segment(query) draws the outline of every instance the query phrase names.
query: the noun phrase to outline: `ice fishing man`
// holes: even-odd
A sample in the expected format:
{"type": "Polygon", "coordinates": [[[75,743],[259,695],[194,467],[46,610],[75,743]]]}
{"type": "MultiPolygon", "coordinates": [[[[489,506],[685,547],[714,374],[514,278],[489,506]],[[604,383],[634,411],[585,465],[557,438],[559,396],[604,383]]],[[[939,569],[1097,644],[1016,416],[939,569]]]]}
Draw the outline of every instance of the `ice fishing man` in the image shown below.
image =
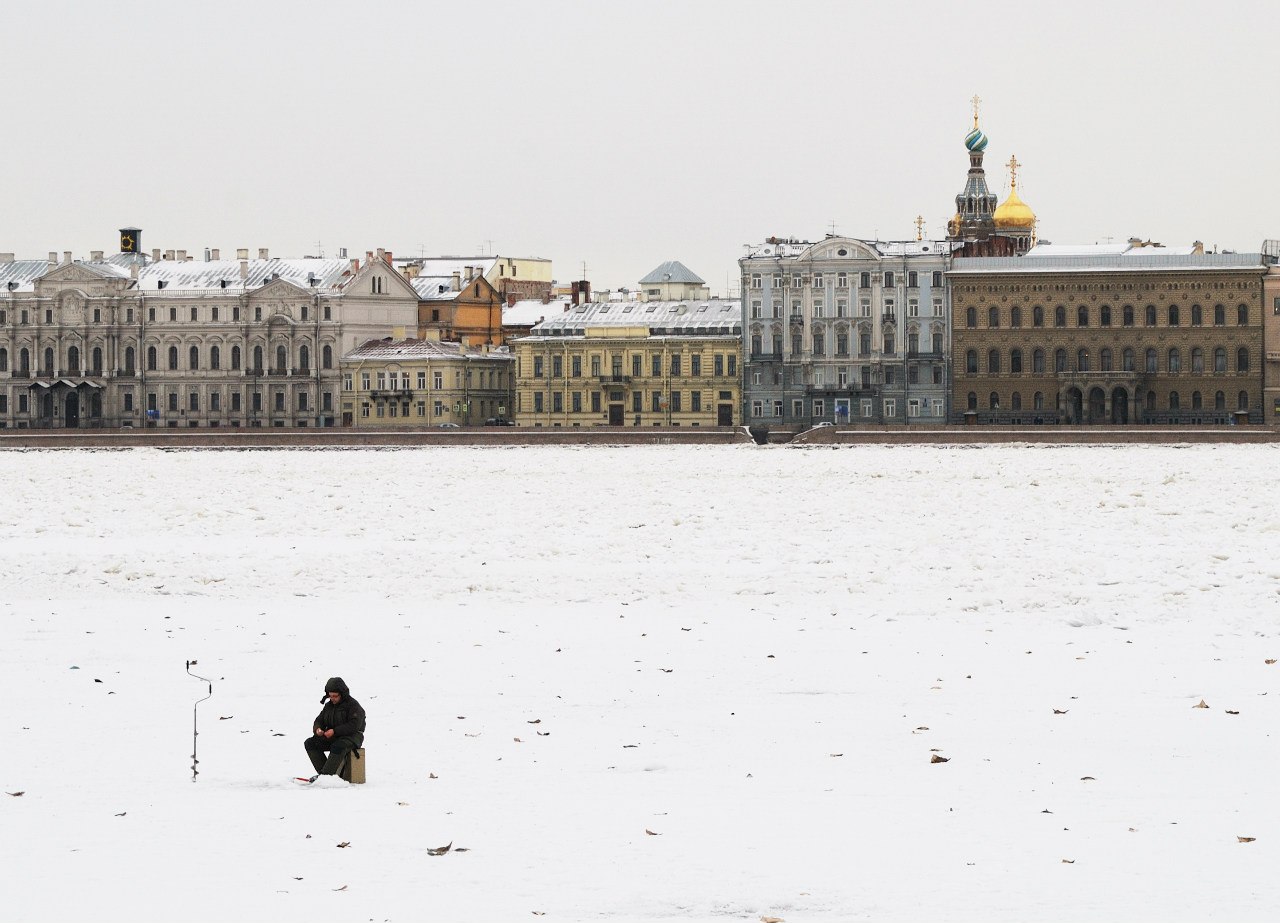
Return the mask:
{"type": "Polygon", "coordinates": [[[305,748],[317,775],[310,779],[314,782],[319,775],[335,775],[350,752],[362,747],[366,722],[365,710],[350,694],[349,689],[341,677],[333,677],[326,682],[323,708],[313,723],[313,735],[306,740],[305,748]]]}

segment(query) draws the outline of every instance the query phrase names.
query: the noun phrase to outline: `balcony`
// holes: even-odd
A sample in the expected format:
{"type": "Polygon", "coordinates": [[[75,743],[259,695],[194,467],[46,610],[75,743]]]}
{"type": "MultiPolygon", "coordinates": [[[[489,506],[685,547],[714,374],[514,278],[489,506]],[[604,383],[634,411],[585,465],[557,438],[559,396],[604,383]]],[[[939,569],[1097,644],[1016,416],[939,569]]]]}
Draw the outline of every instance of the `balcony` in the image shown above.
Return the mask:
{"type": "Polygon", "coordinates": [[[290,370],[286,368],[274,368],[267,371],[268,376],[277,377],[283,377],[288,376],[290,370]]]}
{"type": "Polygon", "coordinates": [[[629,384],[632,380],[632,376],[615,373],[616,374],[602,375],[598,376],[599,384],[603,386],[629,384]]]}
{"type": "Polygon", "coordinates": [[[913,359],[942,360],[942,352],[940,348],[930,350],[908,349],[906,358],[913,359]]]}
{"type": "Polygon", "coordinates": [[[11,372],[11,377],[15,379],[28,379],[32,376],[29,370],[15,370],[11,372]]]}
{"type": "Polygon", "coordinates": [[[303,367],[301,368],[295,368],[291,369],[291,375],[295,377],[309,377],[311,373],[311,369],[308,367],[303,367]]]}
{"type": "Polygon", "coordinates": [[[896,316],[892,313],[883,313],[881,316],[882,325],[887,324],[896,323],[896,316]]]}

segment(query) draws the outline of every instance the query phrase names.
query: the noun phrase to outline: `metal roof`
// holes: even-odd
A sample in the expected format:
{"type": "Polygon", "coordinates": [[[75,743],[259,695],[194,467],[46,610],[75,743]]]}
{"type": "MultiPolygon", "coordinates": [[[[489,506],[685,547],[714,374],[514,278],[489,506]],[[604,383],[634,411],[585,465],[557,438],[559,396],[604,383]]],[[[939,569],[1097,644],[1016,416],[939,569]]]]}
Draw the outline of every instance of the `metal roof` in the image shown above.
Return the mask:
{"type": "Polygon", "coordinates": [[[518,301],[513,305],[503,307],[502,322],[504,326],[532,326],[548,318],[557,317],[573,307],[567,299],[554,299],[545,303],[540,299],[526,299],[518,301]]]}
{"type": "Polygon", "coordinates": [[[33,291],[33,281],[43,275],[55,265],[46,260],[19,260],[17,261],[0,263],[0,295],[13,291],[33,291]]]}
{"type": "Polygon", "coordinates": [[[242,282],[240,274],[241,260],[202,261],[192,260],[151,262],[139,271],[138,288],[143,291],[183,292],[246,288],[258,288],[276,279],[281,279],[306,290],[338,290],[351,275],[351,261],[347,259],[288,259],[246,260],[246,277],[242,282]],[[160,289],[159,282],[165,282],[164,288],[160,289]]]}
{"type": "Polygon", "coordinates": [[[1263,272],[1267,261],[1261,254],[1227,253],[1187,255],[1178,253],[1163,254],[1145,249],[1122,253],[1100,253],[1095,255],[956,258],[948,275],[1007,273],[1011,274],[1044,273],[1192,271],[1249,269],[1263,272]]]}
{"type": "Polygon", "coordinates": [[[647,327],[652,334],[709,335],[741,335],[741,304],[736,300],[713,299],[700,301],[595,302],[570,308],[535,325],[531,331],[531,336],[580,336],[589,328],[614,327],[647,327]]]}
{"type": "Polygon", "coordinates": [[[660,265],[639,281],[640,285],[659,284],[664,282],[702,285],[706,284],[704,280],[700,278],[680,262],[676,261],[667,261],[660,265]]]}
{"type": "Polygon", "coordinates": [[[463,359],[493,359],[511,361],[513,357],[503,346],[489,351],[465,348],[461,343],[432,340],[406,339],[398,341],[389,338],[369,340],[342,356],[342,361],[390,360],[463,359]]]}

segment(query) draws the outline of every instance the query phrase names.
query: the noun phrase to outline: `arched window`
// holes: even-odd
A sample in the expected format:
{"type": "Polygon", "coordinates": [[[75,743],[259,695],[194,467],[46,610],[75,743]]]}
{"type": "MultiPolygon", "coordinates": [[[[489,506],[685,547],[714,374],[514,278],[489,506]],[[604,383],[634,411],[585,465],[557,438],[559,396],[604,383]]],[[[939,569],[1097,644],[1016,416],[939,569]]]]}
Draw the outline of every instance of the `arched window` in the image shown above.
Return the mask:
{"type": "Polygon", "coordinates": [[[1148,348],[1145,353],[1146,369],[1147,373],[1154,373],[1158,372],[1158,355],[1155,348],[1148,348]]]}
{"type": "Polygon", "coordinates": [[[1191,310],[1191,324],[1194,326],[1199,326],[1203,324],[1202,307],[1198,304],[1193,304],[1191,310]]]}
{"type": "Polygon", "coordinates": [[[1168,326],[1178,326],[1180,322],[1180,317],[1178,305],[1170,305],[1168,308],[1168,326]]]}
{"type": "Polygon", "coordinates": [[[169,370],[176,370],[178,367],[178,350],[177,346],[170,346],[168,350],[168,366],[169,370]]]}
{"type": "Polygon", "coordinates": [[[1225,395],[1223,391],[1220,390],[1215,392],[1214,405],[1214,409],[1217,411],[1225,411],[1225,395]]]}
{"type": "Polygon", "coordinates": [[[282,372],[288,370],[288,362],[287,349],[283,344],[276,347],[276,370],[282,372]]]}
{"type": "Polygon", "coordinates": [[[102,359],[103,355],[101,347],[94,347],[91,353],[91,367],[93,375],[101,375],[102,371],[102,359]]]}
{"type": "Polygon", "coordinates": [[[19,356],[19,371],[25,374],[30,374],[30,355],[28,349],[24,347],[20,349],[19,356]]]}
{"type": "Polygon", "coordinates": [[[893,288],[895,284],[895,277],[893,271],[886,271],[884,274],[884,288],[893,288]]]}
{"type": "Polygon", "coordinates": [[[0,372],[9,372],[8,352],[6,348],[0,347],[0,372]]]}
{"type": "Polygon", "coordinates": [[[194,370],[199,369],[200,364],[199,347],[194,345],[189,348],[189,369],[194,370]]]}
{"type": "Polygon", "coordinates": [[[253,348],[253,369],[261,374],[264,368],[264,359],[262,346],[258,345],[253,348]]]}
{"type": "Polygon", "coordinates": [[[1023,372],[1022,351],[1016,348],[1011,350],[1010,359],[1010,373],[1019,374],[1023,372]]]}
{"type": "Polygon", "coordinates": [[[1249,350],[1245,347],[1240,347],[1237,351],[1237,372],[1247,372],[1249,369],[1249,350]]]}
{"type": "Polygon", "coordinates": [[[73,345],[68,348],[67,355],[67,362],[69,371],[74,374],[78,374],[80,370],[80,353],[79,348],[73,345]]]}
{"type": "Polygon", "coordinates": [[[997,328],[1000,326],[999,319],[999,310],[995,307],[990,307],[988,313],[988,328],[997,328]]]}
{"type": "Polygon", "coordinates": [[[1077,315],[1077,327],[1087,327],[1089,324],[1089,315],[1087,306],[1078,306],[1077,315]]]}
{"type": "Polygon", "coordinates": [[[971,349],[966,352],[965,363],[966,374],[977,374],[978,369],[977,366],[978,363],[976,350],[971,349]]]}
{"type": "Polygon", "coordinates": [[[45,374],[49,375],[53,375],[55,370],[54,363],[54,351],[51,347],[44,350],[44,362],[45,374]]]}
{"type": "Polygon", "coordinates": [[[1131,372],[1135,370],[1135,354],[1133,348],[1125,348],[1122,354],[1122,371],[1131,372]]]}
{"type": "Polygon", "coordinates": [[[1110,348],[1105,348],[1100,351],[1100,370],[1104,372],[1109,372],[1113,370],[1113,354],[1110,348]]]}
{"type": "Polygon", "coordinates": [[[1242,390],[1238,392],[1237,406],[1237,410],[1242,411],[1247,411],[1249,408],[1249,400],[1248,391],[1242,390]]]}
{"type": "Polygon", "coordinates": [[[976,328],[976,309],[973,307],[968,307],[966,311],[966,326],[969,328],[976,328]]]}
{"type": "Polygon", "coordinates": [[[998,350],[993,349],[988,352],[988,372],[992,374],[998,374],[1000,371],[1000,354],[998,350]]]}
{"type": "Polygon", "coordinates": [[[1193,410],[1199,410],[1203,408],[1203,401],[1201,392],[1197,390],[1192,392],[1192,403],[1191,405],[1193,410]]]}
{"type": "Polygon", "coordinates": [[[1040,305],[1033,306],[1033,327],[1044,327],[1044,314],[1043,309],[1040,305]]]}
{"type": "Polygon", "coordinates": [[[1214,349],[1214,373],[1225,373],[1227,370],[1226,350],[1222,346],[1214,349]]]}
{"type": "Polygon", "coordinates": [[[149,346],[147,349],[147,371],[155,371],[157,368],[157,351],[155,346],[149,346]]]}
{"type": "MultiPolygon", "coordinates": [[[[333,353],[331,345],[325,344],[322,348],[322,368],[327,370],[332,368],[332,363],[333,353]]],[[[847,345],[844,350],[844,353],[847,354],[847,345]]]]}
{"type": "Polygon", "coordinates": [[[993,391],[994,392],[990,392],[988,401],[990,410],[999,410],[1000,406],[998,393],[993,391]]]}
{"type": "Polygon", "coordinates": [[[1219,304],[1214,306],[1214,326],[1221,326],[1225,325],[1225,309],[1223,305],[1219,304]]]}
{"type": "Polygon", "coordinates": [[[1043,392],[1038,391],[1033,394],[1033,409],[1039,411],[1044,409],[1044,397],[1043,392]]]}
{"type": "Polygon", "coordinates": [[[1109,305],[1103,305],[1100,309],[1100,326],[1111,326],[1112,321],[1111,308],[1109,305]]]}
{"type": "Polygon", "coordinates": [[[1022,408],[1022,402],[1020,392],[1014,391],[1011,396],[1011,409],[1015,411],[1020,411],[1022,408]]]}
{"type": "Polygon", "coordinates": [[[976,411],[978,400],[975,392],[969,392],[967,396],[967,410],[976,411]]]}
{"type": "Polygon", "coordinates": [[[1156,410],[1156,401],[1155,392],[1151,390],[1146,392],[1146,403],[1145,405],[1148,410],[1156,410]]]}
{"type": "Polygon", "coordinates": [[[1132,305],[1126,305],[1123,307],[1122,320],[1123,326],[1130,327],[1134,326],[1134,310],[1132,305]]]}
{"type": "Polygon", "coordinates": [[[1180,351],[1176,348],[1171,348],[1168,352],[1168,372],[1171,374],[1176,374],[1181,372],[1181,362],[1180,351]]]}
{"type": "Polygon", "coordinates": [[[1055,327],[1066,327],[1066,314],[1064,306],[1059,305],[1055,309],[1055,327]]]}
{"type": "Polygon", "coordinates": [[[1237,324],[1243,326],[1248,324],[1248,306],[1244,304],[1239,304],[1237,310],[1237,324]]]}
{"type": "Polygon", "coordinates": [[[230,359],[231,363],[230,367],[232,371],[240,370],[241,366],[241,349],[239,345],[233,345],[231,349],[230,359]]]}
{"type": "Polygon", "coordinates": [[[1045,354],[1043,349],[1036,348],[1033,352],[1033,373],[1042,374],[1045,372],[1045,354]]]}
{"type": "Polygon", "coordinates": [[[1169,395],[1168,404],[1169,410],[1180,410],[1180,397],[1178,391],[1171,391],[1169,395]]]}
{"type": "Polygon", "coordinates": [[[1145,320],[1146,326],[1153,327],[1156,325],[1156,309],[1154,305],[1147,305],[1145,311],[1145,320]]]}
{"type": "Polygon", "coordinates": [[[135,370],[136,355],[134,346],[129,346],[125,348],[124,359],[124,371],[133,374],[135,370]]]}
{"type": "Polygon", "coordinates": [[[1060,348],[1055,351],[1055,372],[1062,373],[1067,371],[1067,354],[1065,348],[1060,348]]]}
{"type": "Polygon", "coordinates": [[[1022,326],[1021,308],[1016,306],[1011,309],[1011,327],[1018,328],[1022,326]]]}
{"type": "Polygon", "coordinates": [[[310,356],[309,347],[304,344],[299,347],[299,368],[304,371],[308,371],[310,367],[310,356]]]}
{"type": "Polygon", "coordinates": [[[213,370],[220,370],[221,366],[220,357],[220,348],[217,344],[210,346],[209,355],[209,367],[213,370]]]}
{"type": "Polygon", "coordinates": [[[1090,357],[1088,349],[1080,348],[1077,354],[1077,371],[1090,371],[1090,357]]]}

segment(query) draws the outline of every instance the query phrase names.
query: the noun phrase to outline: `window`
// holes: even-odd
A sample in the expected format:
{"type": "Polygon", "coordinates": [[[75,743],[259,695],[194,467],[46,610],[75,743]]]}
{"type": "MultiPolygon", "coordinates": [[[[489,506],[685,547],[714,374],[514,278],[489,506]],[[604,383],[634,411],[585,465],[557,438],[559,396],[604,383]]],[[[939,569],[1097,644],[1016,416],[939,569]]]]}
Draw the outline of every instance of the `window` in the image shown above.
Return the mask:
{"type": "Polygon", "coordinates": [[[992,410],[999,410],[1000,408],[999,396],[997,392],[990,392],[988,401],[989,409],[992,410]]]}
{"type": "Polygon", "coordinates": [[[999,313],[997,307],[991,307],[988,311],[988,328],[997,328],[1000,326],[999,319],[999,313]]]}
{"type": "Polygon", "coordinates": [[[1033,373],[1042,374],[1045,372],[1045,354],[1043,349],[1036,348],[1033,352],[1033,373]]]}
{"type": "Polygon", "coordinates": [[[976,310],[973,306],[966,309],[966,326],[969,328],[976,328],[976,310]]]}
{"type": "Polygon", "coordinates": [[[799,356],[803,351],[803,339],[801,334],[796,333],[792,335],[791,349],[792,355],[799,356]]]}
{"type": "Polygon", "coordinates": [[[1111,307],[1108,305],[1103,305],[1100,309],[1100,325],[1106,327],[1110,327],[1112,322],[1111,307]]]}
{"type": "Polygon", "coordinates": [[[1066,314],[1064,306],[1059,305],[1055,309],[1055,327],[1066,327],[1066,314]]]}
{"type": "Polygon", "coordinates": [[[1158,370],[1158,364],[1157,351],[1153,348],[1147,348],[1145,355],[1145,365],[1147,373],[1156,373],[1158,370]]]}
{"type": "MultiPolygon", "coordinates": [[[[1193,304],[1191,310],[1191,324],[1194,326],[1201,326],[1203,323],[1203,314],[1201,305],[1197,304],[1193,304]]],[[[1195,405],[1195,398],[1193,395],[1193,408],[1195,405]]]]}
{"type": "Polygon", "coordinates": [[[582,396],[581,392],[575,391],[571,393],[571,412],[576,413],[582,413],[582,396]]]}
{"type": "Polygon", "coordinates": [[[662,377],[662,358],[660,354],[654,354],[651,358],[651,368],[653,377],[662,377]]]}
{"type": "Polygon", "coordinates": [[[263,355],[263,349],[260,345],[254,347],[253,354],[253,369],[260,373],[263,371],[264,364],[263,355]]]}
{"type": "Polygon", "coordinates": [[[168,409],[171,412],[176,412],[178,409],[178,396],[177,392],[171,392],[167,395],[168,409]]]}
{"type": "Polygon", "coordinates": [[[1245,347],[1240,347],[1237,352],[1237,372],[1249,372],[1249,350],[1245,347]]]}
{"type": "Polygon", "coordinates": [[[1179,326],[1180,320],[1180,316],[1179,307],[1176,305],[1169,305],[1167,313],[1169,326],[1179,326]]]}
{"type": "Polygon", "coordinates": [[[131,413],[134,411],[134,398],[132,390],[127,390],[122,393],[123,401],[123,411],[131,413]]]}
{"type": "MultiPolygon", "coordinates": [[[[285,409],[285,394],[283,390],[277,390],[274,395],[274,409],[278,412],[283,412],[285,409]]],[[[382,405],[378,405],[380,409],[382,405]]]]}
{"type": "Polygon", "coordinates": [[[860,272],[859,282],[860,288],[869,289],[871,285],[870,280],[870,272],[860,272]]]}
{"type": "Polygon", "coordinates": [[[751,413],[752,417],[757,418],[763,417],[763,400],[752,400],[751,407],[751,413]]]}
{"type": "Polygon", "coordinates": [[[1110,348],[1105,348],[1100,351],[1100,371],[1107,372],[1113,371],[1113,354],[1110,348]]]}
{"type": "Polygon", "coordinates": [[[968,410],[975,411],[978,409],[978,400],[976,392],[968,392],[966,404],[968,410]]]}
{"type": "Polygon", "coordinates": [[[1168,372],[1171,374],[1176,374],[1181,372],[1181,360],[1180,351],[1176,348],[1171,348],[1168,352],[1168,372]]]}
{"type": "Polygon", "coordinates": [[[170,322],[176,322],[176,317],[177,311],[176,307],[169,307],[169,318],[170,322]]]}
{"type": "Polygon", "coordinates": [[[1202,348],[1194,347],[1191,353],[1191,369],[1193,373],[1204,373],[1204,354],[1202,348]]]}
{"type": "Polygon", "coordinates": [[[825,341],[824,334],[817,330],[813,335],[813,354],[816,356],[825,356],[825,341]]]}
{"type": "Polygon", "coordinates": [[[703,394],[699,391],[694,391],[690,393],[690,412],[701,412],[702,408],[701,399],[703,394]]]}
{"type": "Polygon", "coordinates": [[[1022,353],[1021,349],[1011,349],[1010,360],[1010,372],[1014,374],[1019,374],[1023,372],[1022,353]]]}
{"type": "Polygon", "coordinates": [[[681,374],[681,356],[677,354],[670,357],[670,361],[671,377],[679,377],[681,374]]]}
{"type": "Polygon", "coordinates": [[[332,346],[326,343],[322,348],[322,368],[328,370],[333,368],[333,353],[332,346]]]}
{"type": "Polygon", "coordinates": [[[1225,411],[1225,393],[1220,390],[1215,393],[1214,409],[1217,411],[1225,411]]]}
{"type": "Polygon", "coordinates": [[[1146,326],[1153,327],[1156,325],[1156,309],[1154,305],[1147,305],[1145,311],[1145,322],[1146,326]]]}
{"type": "Polygon", "coordinates": [[[892,419],[896,417],[896,399],[885,399],[883,402],[884,417],[887,419],[892,419]]]}
{"type": "Polygon", "coordinates": [[[891,354],[895,352],[895,343],[894,334],[890,331],[885,331],[883,339],[883,351],[887,354],[891,354]]]}
{"type": "Polygon", "coordinates": [[[1242,411],[1247,411],[1249,408],[1249,400],[1247,391],[1243,390],[1238,392],[1237,403],[1237,410],[1242,411]]]}
{"type": "Polygon", "coordinates": [[[762,351],[762,336],[759,334],[753,334],[751,337],[750,351],[752,356],[759,356],[762,351]]]}
{"type": "Polygon", "coordinates": [[[1036,391],[1033,396],[1033,409],[1039,411],[1044,409],[1044,396],[1042,392],[1036,391]]]}
{"type": "Polygon", "coordinates": [[[535,391],[533,395],[534,401],[534,412],[539,413],[543,412],[544,406],[544,393],[541,391],[535,391]]]}
{"type": "Polygon", "coordinates": [[[597,391],[593,391],[591,394],[591,409],[593,413],[601,413],[601,394],[597,391]]]}
{"type": "Polygon", "coordinates": [[[1044,314],[1042,306],[1037,305],[1033,307],[1033,327],[1044,327],[1044,314]]]}
{"type": "Polygon", "coordinates": [[[192,412],[198,412],[199,408],[199,395],[197,391],[192,391],[189,393],[188,410],[192,412]]]}
{"type": "Polygon", "coordinates": [[[1000,354],[998,350],[993,349],[988,352],[988,372],[991,374],[998,374],[1000,371],[1000,354]]]}
{"type": "Polygon", "coordinates": [[[286,347],[283,344],[276,347],[275,359],[275,363],[277,371],[283,372],[288,369],[288,355],[286,347]]]}
{"type": "Polygon", "coordinates": [[[869,298],[862,298],[859,302],[859,308],[860,316],[866,317],[870,317],[871,313],[871,303],[869,298]]]}
{"type": "Polygon", "coordinates": [[[132,375],[135,372],[136,354],[133,346],[129,346],[125,348],[124,359],[124,371],[132,375]]]}
{"type": "Polygon", "coordinates": [[[651,408],[654,413],[662,411],[662,393],[657,391],[651,392],[651,408]]]}
{"type": "Polygon", "coordinates": [[[178,367],[178,348],[175,346],[170,346],[168,350],[168,370],[176,370],[178,367]]]}
{"type": "Polygon", "coordinates": [[[1134,310],[1132,305],[1124,305],[1122,311],[1122,322],[1123,326],[1128,327],[1134,326],[1134,310]]]}
{"type": "Polygon", "coordinates": [[[943,312],[943,300],[940,298],[932,299],[933,316],[942,316],[943,312]]]}
{"type": "Polygon", "coordinates": [[[670,396],[671,410],[674,412],[678,412],[682,411],[682,391],[673,391],[670,396]]]}
{"type": "Polygon", "coordinates": [[[563,402],[563,393],[561,392],[557,391],[552,393],[552,411],[555,413],[562,413],[564,409],[563,402]]]}
{"type": "Polygon", "coordinates": [[[971,349],[966,352],[965,363],[966,374],[977,374],[978,368],[977,351],[971,349]]]}
{"type": "Polygon", "coordinates": [[[1237,310],[1237,325],[1244,326],[1248,324],[1248,307],[1244,304],[1239,304],[1237,310]]]}
{"type": "Polygon", "coordinates": [[[1226,352],[1225,348],[1219,347],[1214,350],[1214,373],[1225,373],[1227,370],[1227,365],[1226,352]]]}
{"type": "Polygon", "coordinates": [[[1201,410],[1203,407],[1203,400],[1201,392],[1197,390],[1198,391],[1193,391],[1191,398],[1191,408],[1194,410],[1201,410]]]}
{"type": "Polygon", "coordinates": [[[1011,308],[1010,319],[1010,325],[1014,328],[1020,328],[1022,325],[1022,316],[1020,307],[1015,306],[1011,308]]]}
{"type": "Polygon", "coordinates": [[[552,357],[551,378],[559,378],[563,377],[563,356],[557,355],[552,357]]]}
{"type": "Polygon", "coordinates": [[[1131,372],[1135,370],[1135,354],[1133,348],[1127,348],[1123,351],[1122,358],[1122,371],[1131,372]]]}
{"type": "Polygon", "coordinates": [[[871,336],[869,332],[861,332],[859,335],[860,351],[860,355],[870,355],[871,351],[871,336]]]}
{"type": "Polygon", "coordinates": [[[194,370],[199,369],[199,350],[197,346],[191,346],[189,350],[189,369],[194,370]]]}
{"type": "Polygon", "coordinates": [[[886,288],[893,288],[895,285],[895,276],[893,271],[885,271],[883,275],[883,286],[886,288]]]}
{"type": "Polygon", "coordinates": [[[1055,373],[1063,373],[1067,371],[1067,357],[1065,349],[1060,348],[1055,351],[1055,373]]]}
{"type": "Polygon", "coordinates": [[[1219,304],[1214,306],[1214,326],[1225,326],[1225,309],[1223,305],[1219,304]]]}
{"type": "Polygon", "coordinates": [[[932,274],[932,287],[937,288],[941,288],[943,285],[943,273],[940,271],[934,271],[932,274]]]}
{"type": "Polygon", "coordinates": [[[918,273],[915,271],[908,271],[908,277],[907,286],[911,288],[918,287],[918,273]]]}
{"type": "Polygon", "coordinates": [[[432,373],[433,379],[432,387],[436,390],[443,389],[443,371],[435,371],[432,373]]]}
{"type": "Polygon", "coordinates": [[[1180,409],[1180,394],[1176,391],[1171,391],[1168,400],[1168,408],[1172,411],[1180,409]]]}
{"type": "Polygon", "coordinates": [[[1088,350],[1083,348],[1078,350],[1077,357],[1077,371],[1090,371],[1090,356],[1088,350]]]}
{"type": "Polygon", "coordinates": [[[783,417],[783,402],[781,399],[777,399],[772,402],[773,416],[776,417],[783,417]]]}
{"type": "Polygon", "coordinates": [[[582,376],[582,357],[579,355],[575,355],[571,357],[571,375],[576,378],[582,376]]]}
{"type": "Polygon", "coordinates": [[[636,414],[641,414],[643,407],[643,396],[641,392],[637,390],[632,393],[632,411],[636,414]]]}
{"type": "Polygon", "coordinates": [[[540,356],[535,356],[533,359],[533,377],[538,378],[543,377],[544,365],[544,359],[540,356]]]}

